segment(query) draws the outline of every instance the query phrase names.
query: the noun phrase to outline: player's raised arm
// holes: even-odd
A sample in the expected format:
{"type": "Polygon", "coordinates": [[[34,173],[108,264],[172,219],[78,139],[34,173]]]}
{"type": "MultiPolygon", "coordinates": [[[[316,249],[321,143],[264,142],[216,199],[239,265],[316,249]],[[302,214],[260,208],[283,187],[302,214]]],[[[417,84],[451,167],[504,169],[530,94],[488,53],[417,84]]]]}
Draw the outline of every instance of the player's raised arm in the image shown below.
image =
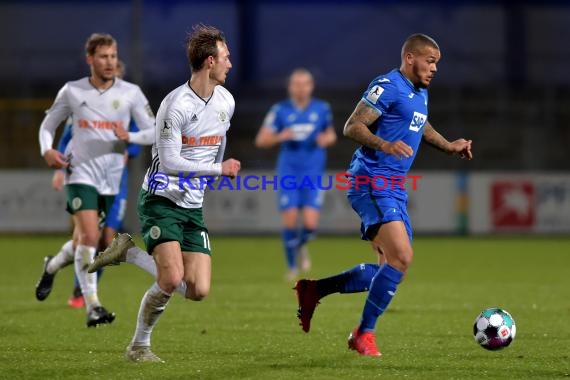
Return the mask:
{"type": "Polygon", "coordinates": [[[49,166],[57,169],[62,168],[67,166],[64,155],[60,152],[53,148],[55,133],[60,124],[71,115],[71,109],[68,103],[66,92],[67,92],[67,85],[65,85],[59,92],[51,108],[46,111],[46,115],[43,120],[39,132],[39,138],[41,153],[49,166]]]}
{"type": "Polygon", "coordinates": [[[332,111],[330,106],[327,102],[326,107],[326,113],[327,127],[322,132],[317,135],[316,139],[316,143],[322,148],[327,148],[335,144],[337,140],[337,135],[334,127],[333,120],[332,111]]]}
{"type": "Polygon", "coordinates": [[[277,118],[277,106],[273,106],[264,119],[263,124],[256,136],[254,143],[256,147],[263,149],[269,149],[285,141],[290,140],[295,136],[292,130],[288,128],[280,128],[279,122],[277,118]]]}
{"type": "Polygon", "coordinates": [[[266,126],[262,126],[259,131],[256,137],[255,142],[256,147],[264,149],[268,149],[273,147],[285,141],[293,139],[293,131],[290,129],[285,129],[278,133],[272,129],[266,126]]]}
{"type": "Polygon", "coordinates": [[[334,126],[330,125],[324,131],[317,135],[316,140],[318,145],[323,148],[327,148],[335,144],[337,140],[336,130],[335,132],[334,126]]]}
{"type": "Polygon", "coordinates": [[[408,145],[401,141],[389,142],[377,136],[371,132],[370,127],[377,121],[380,116],[379,112],[362,99],[357,105],[355,109],[345,124],[343,134],[347,137],[362,145],[375,150],[379,150],[395,156],[399,158],[404,157],[409,157],[413,155],[413,150],[408,145]]]}
{"type": "Polygon", "coordinates": [[[471,145],[472,141],[470,140],[460,139],[450,142],[434,129],[432,125],[427,120],[424,127],[422,139],[429,145],[443,152],[450,154],[459,154],[460,158],[471,160],[472,158],[471,145]]]}

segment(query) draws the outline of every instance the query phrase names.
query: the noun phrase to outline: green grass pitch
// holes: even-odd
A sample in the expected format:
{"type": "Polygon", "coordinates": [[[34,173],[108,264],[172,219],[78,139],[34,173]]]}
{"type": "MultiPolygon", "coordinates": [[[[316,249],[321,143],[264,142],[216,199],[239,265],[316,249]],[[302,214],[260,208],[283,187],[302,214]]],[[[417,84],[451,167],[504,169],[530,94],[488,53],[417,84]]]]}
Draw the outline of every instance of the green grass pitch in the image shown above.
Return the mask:
{"type": "MultiPolygon", "coordinates": [[[[316,309],[311,332],[305,335],[299,328],[296,317],[296,300],[290,284],[284,280],[284,264],[279,239],[270,237],[212,237],[214,256],[212,293],[201,303],[187,301],[176,295],[168,306],[153,334],[153,349],[167,364],[132,364],[124,361],[123,352],[133,333],[140,298],[152,282],[150,276],[129,264],[108,268],[100,285],[100,297],[104,305],[118,314],[113,325],[92,329],[85,328],[84,312],[68,308],[65,303],[72,287],[72,268],[66,268],[57,275],[53,293],[45,302],[35,301],[34,286],[40,274],[43,256],[57,251],[66,237],[5,236],[0,238],[1,263],[0,268],[0,379],[11,379],[366,379],[376,378],[439,379],[550,379],[570,377],[570,238],[417,238],[414,243],[415,261],[390,308],[380,319],[377,328],[377,342],[384,355],[380,358],[364,358],[347,349],[346,337],[359,320],[365,294],[331,295],[316,309]],[[472,336],[472,324],[480,311],[491,306],[503,307],[512,314],[517,324],[517,337],[511,346],[499,352],[489,352],[477,346],[472,336]]],[[[359,263],[374,261],[370,248],[355,237],[323,237],[310,244],[314,267],[309,276],[316,277],[336,273],[359,263]]]]}

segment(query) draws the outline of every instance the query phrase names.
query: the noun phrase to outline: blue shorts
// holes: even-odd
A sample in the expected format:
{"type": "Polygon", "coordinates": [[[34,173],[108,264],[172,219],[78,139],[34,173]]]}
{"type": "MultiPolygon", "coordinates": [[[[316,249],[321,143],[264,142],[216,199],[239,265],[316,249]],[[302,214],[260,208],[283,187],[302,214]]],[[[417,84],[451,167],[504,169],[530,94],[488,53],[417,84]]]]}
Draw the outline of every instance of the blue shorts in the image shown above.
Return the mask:
{"type": "Polygon", "coordinates": [[[352,207],[359,216],[361,220],[361,238],[364,240],[370,240],[374,237],[369,236],[372,227],[379,226],[388,222],[395,221],[402,221],[405,226],[410,242],[412,241],[412,232],[411,223],[407,211],[407,202],[390,196],[375,196],[368,192],[361,192],[357,194],[353,193],[348,195],[348,199],[352,207]]]}
{"type": "Polygon", "coordinates": [[[120,188],[119,193],[116,195],[113,203],[106,218],[105,225],[107,227],[109,227],[117,231],[123,231],[123,223],[125,215],[127,203],[128,189],[128,170],[126,166],[125,167],[121,179],[120,188]]]}
{"type": "Polygon", "coordinates": [[[310,175],[305,176],[301,175],[286,175],[279,174],[280,182],[284,177],[291,176],[286,183],[280,183],[278,190],[278,208],[281,211],[291,208],[297,208],[310,207],[319,210],[323,204],[325,192],[318,187],[323,187],[319,184],[317,175],[310,175]],[[308,178],[307,181],[303,179],[308,178]],[[284,184],[287,186],[282,186],[284,184]]]}

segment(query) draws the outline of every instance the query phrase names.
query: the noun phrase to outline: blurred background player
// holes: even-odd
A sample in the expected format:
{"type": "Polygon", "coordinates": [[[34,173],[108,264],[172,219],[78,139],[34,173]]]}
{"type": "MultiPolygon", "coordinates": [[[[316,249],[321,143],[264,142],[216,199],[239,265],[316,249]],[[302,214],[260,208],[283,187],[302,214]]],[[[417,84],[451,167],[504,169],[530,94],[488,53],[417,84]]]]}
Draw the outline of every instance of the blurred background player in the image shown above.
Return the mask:
{"type": "MultiPolygon", "coordinates": [[[[74,232],[77,242],[74,252],[75,271],[85,300],[88,327],[112,322],[116,316],[104,308],[98,300],[96,274],[87,273],[86,268],[92,261],[100,238],[99,219],[108,215],[115,196],[119,191],[121,178],[125,164],[124,154],[126,146],[125,141],[130,140],[135,143],[148,144],[153,142],[154,117],[146,98],[138,86],[116,78],[117,67],[117,43],[111,35],[94,33],[90,36],[85,45],[86,59],[91,71],[91,76],[66,83],[60,91],[40,126],[39,137],[42,155],[49,166],[57,169],[66,168],[65,188],[67,197],[67,209],[73,216],[74,232]],[[53,148],[54,135],[61,122],[73,115],[73,136],[67,156],[53,148]],[[142,131],[134,133],[126,131],[124,127],[130,123],[132,116],[142,131]]],[[[68,260],[67,252],[60,251],[55,257],[47,256],[44,260],[43,274],[36,286],[36,298],[41,301],[46,299],[52,288],[54,275],[68,260]]]]}
{"type": "Polygon", "coordinates": [[[402,48],[400,69],[377,77],[372,81],[344,127],[344,135],[362,145],[354,154],[348,171],[351,175],[352,188],[348,190],[347,195],[352,207],[361,218],[362,239],[371,241],[378,254],[378,264],[361,264],[338,275],[319,280],[299,280],[295,286],[299,304],[298,316],[304,331],[309,332],[311,317],[320,299],[330,294],[369,291],[360,323],[350,334],[348,344],[350,348],[365,356],[381,356],[376,345],[374,331],[377,319],[388,306],[413,258],[411,224],[407,212],[407,194],[405,188],[393,186],[393,182],[385,184],[380,178],[374,187],[369,183],[355,187],[354,176],[364,176],[370,179],[378,175],[389,180],[397,176],[405,176],[410,168],[422,140],[434,147],[449,154],[458,154],[462,158],[471,159],[471,140],[460,139],[450,142],[441,136],[428,121],[428,97],[427,88],[437,72],[437,64],[441,57],[438,45],[432,38],[422,34],[413,34],[405,42],[402,48]]]}
{"type": "Polygon", "coordinates": [[[154,264],[156,282],[148,289],[141,301],[135,333],[126,351],[126,359],[135,362],[163,362],[150,349],[152,331],[174,292],[182,290],[186,298],[199,302],[209,294],[211,281],[211,250],[209,236],[203,217],[204,188],[200,185],[202,177],[226,176],[235,177],[240,169],[240,162],[233,159],[223,160],[226,141],[226,135],[235,106],[234,98],[223,86],[231,68],[230,55],[223,32],[215,28],[201,24],[194,27],[187,44],[187,53],[192,72],[190,80],[169,93],[162,102],[157,114],[156,141],[153,146],[153,158],[142,185],[138,206],[142,232],[148,254],[136,247],[128,234],[120,234],[107,249],[98,256],[88,270],[94,271],[107,264],[118,261],[131,262],[152,273],[147,266],[154,264]],[[148,253],[154,257],[155,265],[148,253]]]}
{"type": "Polygon", "coordinates": [[[295,177],[297,186],[292,190],[286,190],[279,186],[278,195],[278,204],[281,214],[283,227],[282,236],[288,270],[287,275],[288,280],[295,280],[299,266],[302,271],[308,271],[311,265],[306,243],[314,237],[317,228],[324,195],[323,191],[318,189],[318,177],[323,175],[326,167],[326,148],[336,143],[336,135],[333,124],[329,103],[312,97],[314,82],[312,74],[306,69],[300,68],[293,71],[289,78],[288,85],[289,98],[274,105],[267,115],[255,139],[255,146],[265,149],[280,145],[277,167],[278,180],[286,176],[295,177]],[[304,177],[310,178],[315,187],[300,186],[304,177]],[[302,229],[298,229],[299,209],[302,215],[302,229]]]}
{"type": "MultiPolygon", "coordinates": [[[[103,229],[98,250],[102,251],[110,244],[117,232],[123,232],[123,222],[127,205],[128,185],[128,162],[126,162],[121,179],[120,190],[116,196],[109,212],[105,219],[105,225],[103,229]]],[[[75,308],[81,308],[85,306],[83,295],[77,277],[75,276],[73,291],[67,302],[70,307],[75,308]]],[[[65,127],[58,144],[57,150],[65,155],[67,147],[72,138],[72,118],[70,117],[66,122],[65,127]]],[[[53,174],[52,185],[55,190],[60,191],[63,189],[65,173],[65,169],[56,169],[53,174]]],[[[139,155],[141,148],[138,144],[129,143],[127,146],[126,159],[134,158],[139,155]]],[[[69,265],[73,260],[73,251],[75,245],[71,239],[62,246],[62,250],[66,250],[69,258],[69,265]]],[[[125,75],[125,64],[120,60],[117,61],[117,77],[123,79],[125,75]]],[[[132,118],[128,130],[130,132],[138,132],[139,130],[132,118]]],[[[97,272],[97,281],[101,279],[103,268],[97,272]]]]}

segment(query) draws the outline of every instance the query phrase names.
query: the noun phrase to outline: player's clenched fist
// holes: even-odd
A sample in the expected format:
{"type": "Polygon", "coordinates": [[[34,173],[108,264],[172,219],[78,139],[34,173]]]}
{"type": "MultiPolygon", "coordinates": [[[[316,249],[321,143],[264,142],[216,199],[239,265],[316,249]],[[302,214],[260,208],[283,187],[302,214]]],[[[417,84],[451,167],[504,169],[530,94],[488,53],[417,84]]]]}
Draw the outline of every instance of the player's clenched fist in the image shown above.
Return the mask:
{"type": "Polygon", "coordinates": [[[63,189],[65,173],[61,170],[55,170],[52,179],[52,188],[57,191],[61,191],[63,189]]]}
{"type": "Polygon", "coordinates": [[[234,159],[229,159],[227,160],[222,162],[222,175],[230,177],[235,177],[238,173],[241,168],[241,165],[239,161],[234,159]]]}
{"type": "Polygon", "coordinates": [[[115,127],[114,132],[116,136],[119,140],[126,141],[128,142],[129,140],[129,135],[128,131],[124,128],[121,126],[119,125],[115,127]]]}
{"type": "Polygon", "coordinates": [[[472,140],[460,139],[454,141],[449,144],[449,149],[452,154],[457,154],[463,159],[471,160],[473,157],[471,149],[472,140]]]}
{"type": "Polygon", "coordinates": [[[65,155],[54,149],[50,149],[45,152],[44,157],[45,160],[48,165],[49,166],[56,169],[59,169],[67,167],[68,165],[65,158],[65,155]]]}
{"type": "Polygon", "coordinates": [[[401,140],[393,142],[385,142],[381,147],[382,151],[387,154],[396,156],[398,159],[402,159],[403,157],[408,158],[412,156],[414,152],[412,148],[401,140]]]}

